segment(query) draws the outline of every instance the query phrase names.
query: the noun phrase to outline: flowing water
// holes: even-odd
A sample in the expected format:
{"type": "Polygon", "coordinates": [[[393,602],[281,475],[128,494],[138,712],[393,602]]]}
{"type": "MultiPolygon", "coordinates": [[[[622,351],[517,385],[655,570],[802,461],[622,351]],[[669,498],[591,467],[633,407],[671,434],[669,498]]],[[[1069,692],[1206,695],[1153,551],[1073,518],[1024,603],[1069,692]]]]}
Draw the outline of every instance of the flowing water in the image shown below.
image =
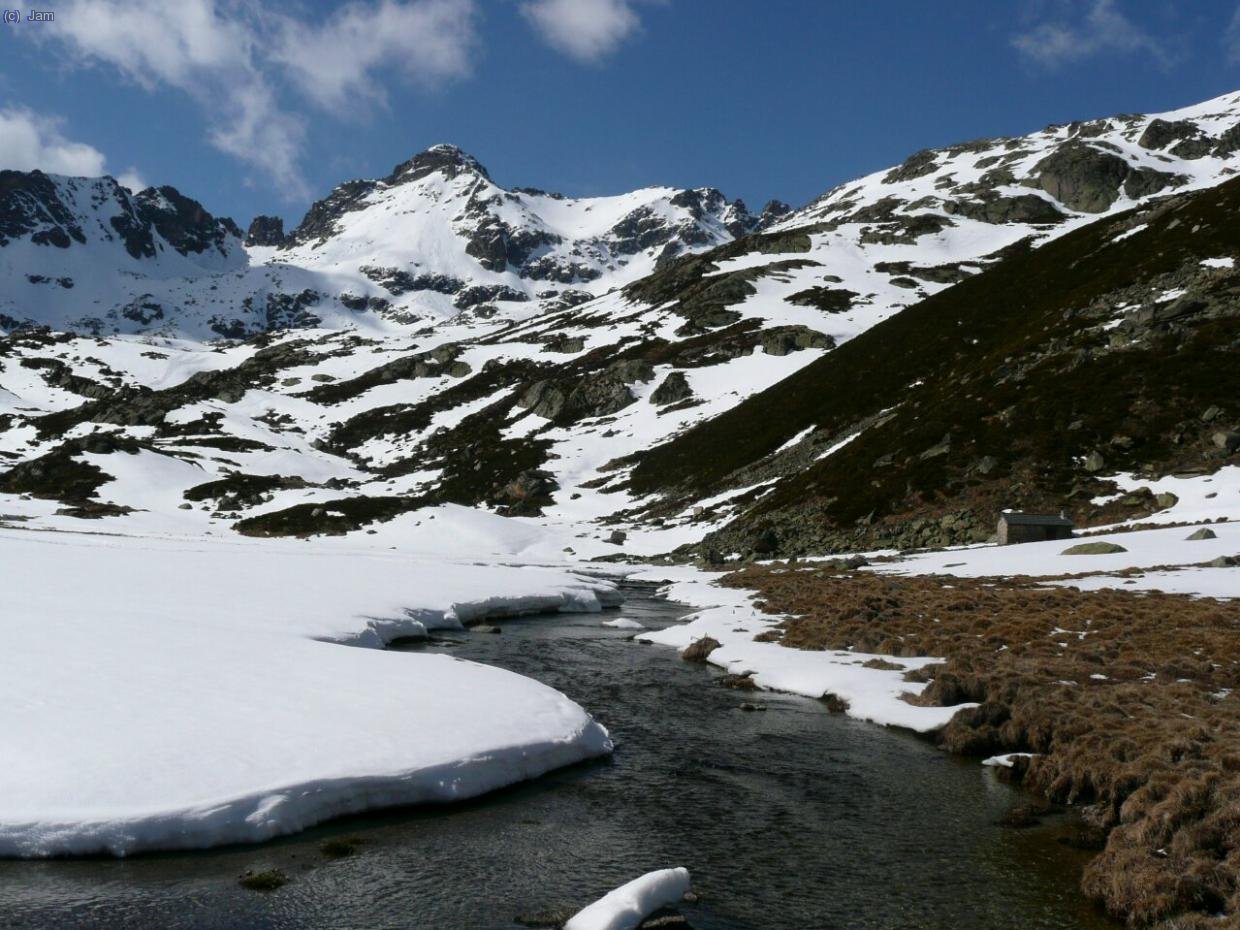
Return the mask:
{"type": "MultiPolygon", "coordinates": [[[[578,701],[610,729],[617,746],[613,759],[579,766],[464,804],[352,817],[262,846],[107,860],[0,862],[0,926],[6,930],[86,928],[246,928],[511,930],[517,916],[579,907],[613,887],[650,869],[684,864],[701,899],[682,911],[697,930],[800,930],[1113,928],[1076,892],[1083,856],[1055,842],[1054,825],[1019,831],[994,825],[1019,796],[978,765],[946,755],[921,738],[828,714],[819,702],[782,695],[737,692],[714,686],[718,671],[681,662],[671,650],[631,642],[632,632],[603,627],[610,614],[570,614],[505,621],[502,634],[456,633],[419,646],[508,668],[544,681],[578,701]],[[275,892],[246,891],[236,883],[242,871],[273,867],[284,871],[291,881],[275,892]],[[325,841],[342,839],[356,846],[354,854],[332,860],[321,851],[325,841]],[[746,701],[764,709],[741,711],[746,701]]],[[[676,622],[685,610],[633,590],[622,614],[655,629],[676,622]]]]}

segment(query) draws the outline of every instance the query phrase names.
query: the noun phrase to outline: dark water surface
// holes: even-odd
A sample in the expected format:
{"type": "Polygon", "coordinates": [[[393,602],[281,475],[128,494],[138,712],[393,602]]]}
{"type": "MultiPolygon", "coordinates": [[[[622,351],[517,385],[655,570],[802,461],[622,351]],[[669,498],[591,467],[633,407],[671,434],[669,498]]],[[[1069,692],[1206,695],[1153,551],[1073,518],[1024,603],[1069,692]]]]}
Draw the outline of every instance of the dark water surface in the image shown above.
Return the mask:
{"type": "MultiPolygon", "coordinates": [[[[113,860],[0,862],[0,927],[8,928],[247,928],[510,930],[517,915],[580,907],[610,888],[653,868],[687,865],[702,900],[683,911],[699,930],[822,930],[1113,928],[1076,891],[1083,858],[1054,841],[1053,826],[1016,832],[993,824],[1019,797],[976,764],[950,757],[914,736],[830,715],[818,702],[786,696],[735,692],[712,685],[717,672],[679,661],[671,650],[629,642],[630,632],[601,626],[617,612],[507,620],[500,635],[461,632],[424,647],[526,673],[569,694],[609,728],[618,747],[612,760],[579,766],[467,804],[353,817],[263,846],[113,860]],[[236,884],[242,871],[272,867],[286,871],[291,882],[273,893],[247,891],[236,884]],[[360,841],[354,855],[332,860],[322,853],[323,842],[342,838],[360,841]],[[766,712],[741,712],[745,700],[763,706],[766,712]]],[[[621,614],[655,629],[676,622],[685,610],[635,591],[621,614]]]]}

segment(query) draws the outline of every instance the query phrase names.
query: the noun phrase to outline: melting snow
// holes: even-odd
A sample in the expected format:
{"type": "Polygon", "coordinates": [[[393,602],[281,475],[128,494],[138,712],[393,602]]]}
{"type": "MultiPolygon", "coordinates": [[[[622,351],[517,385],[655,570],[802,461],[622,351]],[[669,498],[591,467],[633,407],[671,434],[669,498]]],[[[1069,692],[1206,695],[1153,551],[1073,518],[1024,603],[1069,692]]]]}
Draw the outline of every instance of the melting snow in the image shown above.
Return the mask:
{"type": "Polygon", "coordinates": [[[678,903],[690,889],[690,876],[687,869],[680,867],[650,872],[612,891],[571,918],[565,925],[564,930],[636,930],[645,918],[661,908],[678,903]]]}
{"type": "Polygon", "coordinates": [[[196,847],[264,840],[336,816],[382,806],[468,798],[610,750],[608,735],[582,708],[551,688],[510,672],[440,655],[383,651],[385,641],[499,613],[540,610],[595,610],[616,599],[613,585],[559,570],[428,562],[393,553],[277,543],[185,542],[0,529],[0,649],[6,668],[0,695],[0,856],[29,857],[196,847]]]}

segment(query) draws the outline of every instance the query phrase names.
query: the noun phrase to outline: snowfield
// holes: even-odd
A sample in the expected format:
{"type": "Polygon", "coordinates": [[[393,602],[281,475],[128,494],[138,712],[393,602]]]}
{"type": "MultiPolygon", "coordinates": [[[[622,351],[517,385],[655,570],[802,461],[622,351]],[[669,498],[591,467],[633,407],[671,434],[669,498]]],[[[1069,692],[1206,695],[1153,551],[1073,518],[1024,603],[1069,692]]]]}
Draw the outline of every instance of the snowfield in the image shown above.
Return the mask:
{"type": "Polygon", "coordinates": [[[336,816],[389,805],[460,800],[611,751],[608,733],[579,706],[548,687],[513,673],[440,655],[382,651],[385,642],[485,617],[537,610],[596,610],[617,600],[613,585],[560,570],[423,561],[392,553],[297,545],[172,541],[0,529],[0,649],[5,669],[0,689],[0,856],[27,857],[192,848],[266,840],[336,816]]]}
{"type": "MultiPolygon", "coordinates": [[[[989,544],[913,554],[894,561],[872,564],[867,570],[898,574],[927,575],[953,575],[960,577],[1012,576],[1049,577],[1087,573],[1095,577],[1064,582],[1079,587],[1116,587],[1130,580],[1110,574],[1126,570],[1193,566],[1240,553],[1240,524],[1231,522],[1093,534],[1062,540],[1003,546],[989,544]],[[1082,543],[1105,542],[1123,546],[1124,552],[1092,555],[1064,555],[1065,550],[1082,543]],[[1187,537],[1202,528],[1208,528],[1216,538],[1191,540],[1187,537]]],[[[1234,584],[1237,573],[1228,567],[1184,569],[1200,581],[1196,586],[1164,589],[1187,593],[1207,587],[1216,596],[1226,589],[1231,597],[1240,595],[1240,587],[1234,584]],[[1207,581],[1214,577],[1233,579],[1230,588],[1207,581]]]]}

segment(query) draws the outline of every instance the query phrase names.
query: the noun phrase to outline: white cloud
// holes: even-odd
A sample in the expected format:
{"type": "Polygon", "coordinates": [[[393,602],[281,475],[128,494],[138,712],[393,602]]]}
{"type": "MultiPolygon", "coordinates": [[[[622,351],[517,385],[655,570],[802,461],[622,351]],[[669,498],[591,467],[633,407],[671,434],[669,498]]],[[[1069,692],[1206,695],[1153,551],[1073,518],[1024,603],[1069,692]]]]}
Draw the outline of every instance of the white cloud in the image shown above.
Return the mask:
{"type": "Polygon", "coordinates": [[[375,4],[354,3],[342,8],[326,23],[316,27],[290,18],[283,18],[273,58],[288,69],[287,74],[304,93],[325,109],[344,112],[360,103],[383,100],[382,86],[373,72],[391,65],[411,80],[433,81],[467,75],[475,43],[475,4],[470,0],[422,0],[413,4],[383,0],[375,4]]]}
{"type": "Polygon", "coordinates": [[[149,91],[169,86],[190,95],[207,113],[210,141],[219,148],[263,170],[292,196],[303,196],[307,191],[295,158],[302,136],[301,126],[280,111],[255,60],[256,36],[248,0],[118,0],[63,0],[64,13],[45,29],[27,31],[42,41],[61,41],[85,62],[110,66],[149,91]]]}
{"type": "Polygon", "coordinates": [[[228,69],[250,71],[252,35],[240,17],[226,15],[213,0],[178,0],[172,4],[163,0],[64,0],[64,12],[45,31],[70,44],[86,56],[109,63],[149,90],[166,83],[186,90],[205,75],[228,69]]]}
{"type": "Polygon", "coordinates": [[[640,19],[628,0],[528,0],[521,7],[523,13],[549,45],[581,62],[596,62],[610,54],[627,38],[640,28],[640,19]]]}
{"type": "Polygon", "coordinates": [[[1087,4],[1079,4],[1085,11],[1069,20],[1059,19],[1042,21],[1028,31],[1013,38],[1012,43],[1021,54],[1040,65],[1051,68],[1073,63],[1106,53],[1146,53],[1164,68],[1171,64],[1173,58],[1161,41],[1141,28],[1120,10],[1115,0],[1092,0],[1087,4]]]}
{"type": "MultiPolygon", "coordinates": [[[[73,176],[96,177],[109,173],[104,154],[91,145],[71,140],[63,134],[64,120],[37,114],[24,107],[0,108],[0,168],[27,171],[38,169],[48,173],[73,176]]],[[[133,166],[117,175],[118,183],[134,192],[149,186],[133,166]]]]}
{"type": "Polygon", "coordinates": [[[149,187],[150,186],[142,175],[135,168],[131,167],[125,171],[120,173],[116,178],[119,184],[123,187],[127,188],[131,193],[136,193],[149,187]]]}
{"type": "Polygon", "coordinates": [[[291,199],[305,198],[308,191],[300,167],[307,120],[281,91],[290,90],[338,116],[356,115],[359,103],[383,103],[380,69],[394,67],[413,80],[434,81],[466,73],[474,43],[475,0],[368,0],[349,4],[324,23],[310,23],[256,0],[62,0],[55,22],[46,29],[24,31],[42,41],[60,41],[85,62],[109,66],[147,90],[173,88],[188,95],[205,113],[210,144],[260,171],[291,199]]]}
{"type": "Polygon", "coordinates": [[[87,144],[69,140],[62,134],[62,121],[37,115],[23,108],[0,108],[0,168],[28,171],[38,169],[51,173],[79,176],[98,176],[105,173],[106,158],[99,150],[87,144]]]}
{"type": "Polygon", "coordinates": [[[1240,64],[1240,6],[1238,6],[1231,19],[1223,35],[1223,44],[1228,62],[1232,64],[1240,64]]]}
{"type": "Polygon", "coordinates": [[[208,138],[216,148],[259,169],[280,187],[285,197],[290,200],[302,199],[309,193],[299,163],[306,126],[302,118],[281,108],[269,86],[257,77],[229,88],[222,100],[206,103],[213,116],[208,138]]]}

